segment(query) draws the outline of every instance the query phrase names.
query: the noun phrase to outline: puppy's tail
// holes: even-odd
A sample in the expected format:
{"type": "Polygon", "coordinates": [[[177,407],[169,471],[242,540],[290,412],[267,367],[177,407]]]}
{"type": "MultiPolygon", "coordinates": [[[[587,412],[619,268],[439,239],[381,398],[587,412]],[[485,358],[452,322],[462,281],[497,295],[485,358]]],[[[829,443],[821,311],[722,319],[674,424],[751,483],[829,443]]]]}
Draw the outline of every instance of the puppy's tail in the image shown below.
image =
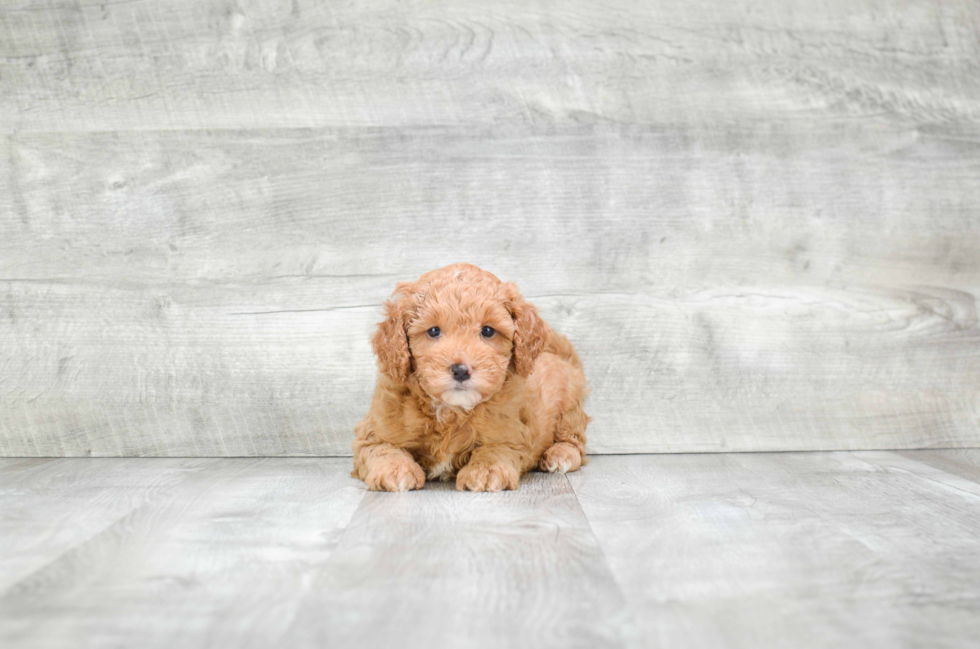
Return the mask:
{"type": "Polygon", "coordinates": [[[582,369],[582,364],[576,351],[568,339],[563,335],[552,330],[550,332],[543,351],[553,354],[565,360],[577,368],[582,369]]]}

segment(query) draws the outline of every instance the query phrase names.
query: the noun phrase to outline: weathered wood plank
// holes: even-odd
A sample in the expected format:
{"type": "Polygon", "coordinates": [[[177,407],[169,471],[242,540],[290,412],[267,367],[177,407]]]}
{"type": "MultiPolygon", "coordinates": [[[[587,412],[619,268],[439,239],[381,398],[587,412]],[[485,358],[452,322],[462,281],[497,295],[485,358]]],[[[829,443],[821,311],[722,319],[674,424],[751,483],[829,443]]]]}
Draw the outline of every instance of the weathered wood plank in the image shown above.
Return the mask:
{"type": "Polygon", "coordinates": [[[649,646],[722,647],[794,646],[972,647],[980,631],[980,485],[890,452],[819,454],[725,454],[599,457],[582,471],[569,475],[589,522],[649,646]]]}
{"type": "Polygon", "coordinates": [[[628,127],[282,131],[77,134],[17,134],[2,143],[9,171],[0,186],[0,455],[271,455],[348,454],[351,428],[367,407],[375,369],[367,342],[381,302],[396,282],[450,262],[469,260],[519,283],[552,323],[579,345],[593,386],[591,449],[604,452],[907,448],[980,445],[980,344],[975,297],[980,291],[980,138],[964,127],[883,126],[842,122],[833,124],[737,125],[712,131],[628,127]]]}
{"type": "Polygon", "coordinates": [[[907,451],[899,452],[899,455],[910,459],[939,469],[944,472],[959,476],[980,484],[980,449],[974,448],[964,448],[962,449],[951,449],[939,451],[907,451]]]}
{"type": "Polygon", "coordinates": [[[27,479],[41,471],[44,466],[58,460],[55,458],[3,458],[0,462],[0,489],[8,489],[12,488],[22,480],[27,479]]]}
{"type": "Polygon", "coordinates": [[[310,130],[8,135],[0,144],[8,172],[0,179],[2,279],[108,281],[120,286],[179,282],[247,284],[277,280],[341,279],[349,291],[340,295],[352,304],[378,303],[366,290],[389,291],[393,282],[464,257],[532,282],[538,292],[635,292],[637,288],[854,284],[935,286],[969,290],[977,288],[980,202],[980,122],[971,127],[858,124],[844,119],[831,124],[721,125],[709,130],[657,127],[491,128],[310,130]]]}
{"type": "Polygon", "coordinates": [[[379,647],[384,646],[431,647],[452,645],[470,647],[620,647],[633,640],[633,623],[566,478],[538,473],[526,477],[518,491],[499,494],[457,493],[450,484],[429,484],[423,491],[404,494],[368,493],[345,533],[340,546],[312,580],[301,610],[282,640],[283,646],[379,647]]]}
{"type": "MultiPolygon", "coordinates": [[[[210,465],[144,502],[91,537],[79,534],[77,546],[61,548],[61,553],[0,590],[0,642],[5,647],[143,646],[148,647],[270,647],[290,626],[318,567],[328,559],[364,492],[350,476],[348,459],[265,459],[196,460],[210,465]]],[[[128,485],[99,483],[100,470],[108,460],[62,460],[58,466],[67,473],[56,486],[38,485],[16,499],[2,498],[0,505],[4,522],[14,510],[20,522],[4,523],[3,534],[25,543],[48,530],[61,534],[66,524],[104,518],[117,499],[134,499],[142,491],[129,478],[128,485]],[[83,481],[88,473],[90,484],[72,503],[78,510],[67,519],[63,486],[83,481]]],[[[142,477],[164,473],[165,460],[114,460],[123,473],[142,477]]],[[[7,555],[10,546],[3,544],[0,556],[7,555]]]]}
{"type": "Polygon", "coordinates": [[[137,509],[213,463],[205,459],[163,459],[150,463],[127,459],[92,459],[86,463],[68,459],[40,460],[0,459],[0,589],[1,593],[57,560],[65,553],[95,537],[137,509]],[[25,461],[37,463],[32,467],[24,466],[25,461]]]}
{"type": "Polygon", "coordinates": [[[380,646],[429,647],[441,645],[539,647],[649,646],[724,647],[792,646],[971,647],[980,631],[980,482],[942,469],[935,459],[971,464],[972,451],[602,456],[568,477],[532,473],[516,493],[467,494],[440,483],[411,494],[364,494],[344,459],[122,459],[0,460],[0,642],[5,647],[145,646],[152,647],[380,646]]]}
{"type": "MultiPolygon", "coordinates": [[[[978,372],[976,329],[923,309],[924,302],[955,312],[963,304],[920,292],[886,294],[815,291],[769,297],[702,293],[682,299],[591,296],[539,299],[545,315],[578,343],[593,383],[591,443],[594,452],[773,450],[977,445],[976,383],[978,372]]],[[[378,314],[376,307],[236,317],[232,291],[166,289],[156,295],[133,290],[91,291],[53,285],[36,304],[19,340],[46,340],[60,334],[62,347],[40,359],[10,345],[16,389],[6,393],[0,417],[4,453],[11,455],[263,455],[349,454],[350,431],[369,403],[374,367],[367,337],[378,314]],[[173,305],[167,314],[157,315],[158,298],[173,305]]]]}
{"type": "Polygon", "coordinates": [[[483,123],[730,123],[824,119],[829,113],[865,118],[887,115],[916,122],[975,122],[980,115],[980,9],[974,1],[791,0],[762,6],[751,0],[567,2],[507,1],[323,3],[313,0],[179,1],[6,0],[0,13],[0,128],[7,130],[97,130],[338,125],[342,126],[483,123]]]}

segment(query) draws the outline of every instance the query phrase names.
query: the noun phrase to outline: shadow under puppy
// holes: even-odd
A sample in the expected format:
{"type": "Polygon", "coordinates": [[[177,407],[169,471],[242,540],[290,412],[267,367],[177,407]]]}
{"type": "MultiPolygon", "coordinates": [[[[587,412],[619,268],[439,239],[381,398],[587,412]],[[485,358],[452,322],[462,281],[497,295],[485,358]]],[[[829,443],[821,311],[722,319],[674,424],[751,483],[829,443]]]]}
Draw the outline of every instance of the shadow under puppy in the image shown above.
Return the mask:
{"type": "Polygon", "coordinates": [[[422,488],[427,479],[455,479],[458,490],[493,491],[517,488],[520,476],[536,467],[549,472],[575,471],[583,464],[588,421],[582,405],[588,390],[580,360],[568,339],[550,329],[512,283],[502,283],[496,276],[470,264],[454,264],[422,275],[418,282],[401,282],[385,305],[386,319],[380,323],[372,341],[380,372],[368,414],[355,428],[353,474],[374,490],[401,491],[422,488]]]}

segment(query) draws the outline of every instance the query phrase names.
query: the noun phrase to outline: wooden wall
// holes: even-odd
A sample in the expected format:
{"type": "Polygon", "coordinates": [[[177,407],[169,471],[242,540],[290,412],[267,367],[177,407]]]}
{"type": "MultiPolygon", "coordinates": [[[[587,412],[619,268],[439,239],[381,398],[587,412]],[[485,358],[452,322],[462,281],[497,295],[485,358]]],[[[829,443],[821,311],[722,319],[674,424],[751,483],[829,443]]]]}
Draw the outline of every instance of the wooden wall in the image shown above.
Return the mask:
{"type": "Polygon", "coordinates": [[[976,299],[980,291],[980,4],[973,0],[730,0],[417,2],[5,0],[0,8],[0,455],[273,455],[348,454],[353,425],[366,410],[375,372],[368,339],[393,284],[449,262],[470,261],[516,283],[579,346],[594,390],[590,400],[592,452],[649,452],[904,448],[980,445],[980,345],[976,299]]]}

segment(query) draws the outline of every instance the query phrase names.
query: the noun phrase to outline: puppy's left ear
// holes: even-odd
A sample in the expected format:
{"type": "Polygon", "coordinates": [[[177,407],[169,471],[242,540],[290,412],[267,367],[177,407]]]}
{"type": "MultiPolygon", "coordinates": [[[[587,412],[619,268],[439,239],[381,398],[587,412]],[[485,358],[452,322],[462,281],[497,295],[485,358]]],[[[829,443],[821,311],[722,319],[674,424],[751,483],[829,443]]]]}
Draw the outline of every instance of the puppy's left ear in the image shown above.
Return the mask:
{"type": "Polygon", "coordinates": [[[543,349],[548,338],[549,330],[547,325],[540,317],[536,308],[522,297],[516,285],[512,283],[503,283],[500,288],[505,305],[512,315],[515,326],[515,332],[513,340],[513,359],[516,372],[523,377],[527,377],[532,373],[535,361],[543,349]]]}

